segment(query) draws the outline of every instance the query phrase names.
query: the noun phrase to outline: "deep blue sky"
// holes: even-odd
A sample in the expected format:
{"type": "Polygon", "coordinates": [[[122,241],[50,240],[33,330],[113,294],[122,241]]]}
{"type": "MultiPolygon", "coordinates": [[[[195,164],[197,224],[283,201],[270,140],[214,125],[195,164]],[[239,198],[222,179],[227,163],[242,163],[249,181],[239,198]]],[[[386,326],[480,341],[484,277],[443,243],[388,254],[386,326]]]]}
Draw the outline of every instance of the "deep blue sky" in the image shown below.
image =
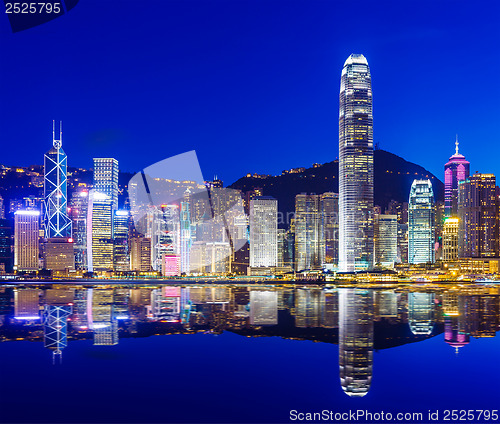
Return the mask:
{"type": "Polygon", "coordinates": [[[462,151],[471,162],[471,171],[500,173],[497,151],[500,138],[500,31],[500,2],[460,0],[377,1],[303,0],[115,0],[83,0],[68,14],[38,27],[12,34],[5,15],[0,16],[0,109],[1,163],[9,165],[42,164],[43,154],[51,145],[51,119],[64,120],[64,145],[71,166],[90,167],[92,157],[115,156],[123,170],[136,171],[161,159],[196,148],[205,179],[216,173],[228,184],[247,172],[278,173],[287,168],[330,161],[338,157],[338,95],[342,65],[350,53],[364,53],[372,71],[374,106],[374,137],[381,147],[421,165],[442,178],[443,165],[454,150],[454,135],[458,132],[462,151]]]}

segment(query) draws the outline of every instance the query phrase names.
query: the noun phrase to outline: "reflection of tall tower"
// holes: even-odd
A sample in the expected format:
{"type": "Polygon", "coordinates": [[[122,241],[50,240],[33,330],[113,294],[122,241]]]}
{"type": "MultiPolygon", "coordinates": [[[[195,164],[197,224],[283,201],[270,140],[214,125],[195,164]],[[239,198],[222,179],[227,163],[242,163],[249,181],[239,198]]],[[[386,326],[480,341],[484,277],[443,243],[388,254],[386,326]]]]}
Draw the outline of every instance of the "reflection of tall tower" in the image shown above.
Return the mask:
{"type": "Polygon", "coordinates": [[[445,330],[444,334],[445,342],[455,349],[455,352],[458,354],[460,348],[466,345],[470,342],[470,336],[459,329],[460,320],[460,316],[445,316],[445,330]]]}
{"type": "Polygon", "coordinates": [[[339,288],[339,362],[341,386],[347,395],[353,397],[361,397],[367,394],[371,386],[373,363],[374,326],[373,321],[373,292],[368,290],[339,288]]]}
{"type": "Polygon", "coordinates": [[[373,126],[371,76],[367,60],[362,54],[351,54],[345,63],[342,72],[340,92],[339,133],[339,270],[346,272],[369,269],[373,268],[373,217],[372,219],[374,182],[373,153],[373,126]]]}
{"type": "Polygon", "coordinates": [[[44,234],[44,238],[63,237],[71,237],[71,221],[68,216],[67,211],[67,157],[62,148],[62,121],[60,124],[60,132],[59,139],[55,138],[55,121],[53,121],[53,146],[44,156],[44,212],[43,216],[44,234]]]}
{"type": "Polygon", "coordinates": [[[408,294],[408,318],[410,329],[414,335],[429,335],[432,333],[434,326],[434,293],[418,293],[414,292],[408,294]]]}
{"type": "Polygon", "coordinates": [[[464,156],[458,153],[458,135],[455,143],[456,147],[455,154],[450,157],[448,163],[445,164],[445,217],[457,216],[458,210],[458,193],[459,181],[462,181],[469,177],[469,169],[470,163],[466,160],[464,156]]]}
{"type": "Polygon", "coordinates": [[[43,316],[44,340],[44,346],[53,351],[54,361],[57,355],[61,360],[62,351],[67,345],[67,317],[72,313],[71,305],[45,305],[43,316]]]}

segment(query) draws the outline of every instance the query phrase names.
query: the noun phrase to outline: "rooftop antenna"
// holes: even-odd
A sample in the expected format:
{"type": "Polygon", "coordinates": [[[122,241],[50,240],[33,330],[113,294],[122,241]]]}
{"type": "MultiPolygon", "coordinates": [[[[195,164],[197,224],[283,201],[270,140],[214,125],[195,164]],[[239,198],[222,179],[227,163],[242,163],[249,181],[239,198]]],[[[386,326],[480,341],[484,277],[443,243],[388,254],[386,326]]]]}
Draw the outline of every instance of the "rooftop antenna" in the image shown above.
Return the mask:
{"type": "Polygon", "coordinates": [[[456,148],[456,153],[454,154],[458,155],[459,153],[458,154],[459,145],[458,138],[458,134],[456,134],[456,140],[455,144],[456,148]]]}
{"type": "Polygon", "coordinates": [[[53,120],[53,144],[54,148],[59,149],[62,147],[62,121],[60,121],[60,132],[59,139],[56,139],[55,136],[55,120],[53,120]]]}

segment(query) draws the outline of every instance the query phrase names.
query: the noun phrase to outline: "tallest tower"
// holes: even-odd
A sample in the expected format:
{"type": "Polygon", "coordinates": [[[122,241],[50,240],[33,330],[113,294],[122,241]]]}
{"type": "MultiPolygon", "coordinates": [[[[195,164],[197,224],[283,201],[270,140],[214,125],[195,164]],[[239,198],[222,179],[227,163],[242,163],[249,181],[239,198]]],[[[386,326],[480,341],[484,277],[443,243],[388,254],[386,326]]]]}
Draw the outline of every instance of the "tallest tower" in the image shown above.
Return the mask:
{"type": "Polygon", "coordinates": [[[371,76],[367,60],[362,54],[351,54],[344,64],[341,78],[339,120],[339,270],[343,272],[351,272],[373,269],[373,202],[374,184],[373,175],[374,171],[373,162],[373,126],[371,76]]]}
{"type": "Polygon", "coordinates": [[[53,146],[44,156],[44,214],[43,218],[44,232],[45,239],[61,237],[71,237],[71,221],[68,216],[67,211],[67,157],[62,148],[62,122],[60,123],[59,134],[59,138],[56,138],[55,125],[55,121],[53,121],[53,146]]]}

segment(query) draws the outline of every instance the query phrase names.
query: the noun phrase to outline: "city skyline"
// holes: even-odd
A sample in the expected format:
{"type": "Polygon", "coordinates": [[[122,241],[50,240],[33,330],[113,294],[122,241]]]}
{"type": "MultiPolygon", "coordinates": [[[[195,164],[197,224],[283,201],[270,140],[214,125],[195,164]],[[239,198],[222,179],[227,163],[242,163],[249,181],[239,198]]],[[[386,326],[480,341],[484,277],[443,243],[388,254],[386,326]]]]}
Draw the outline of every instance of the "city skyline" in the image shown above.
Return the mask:
{"type": "Polygon", "coordinates": [[[335,18],[351,10],[347,4],[311,2],[314,6],[299,8],[300,1],[288,7],[286,20],[262,18],[279,15],[281,2],[277,1],[249,10],[247,1],[239,2],[217,18],[220,6],[193,1],[189,13],[184,5],[158,4],[162,11],[178,13],[179,21],[162,36],[147,28],[139,15],[132,30],[119,19],[109,19],[112,13],[128,13],[128,8],[116,10],[112,1],[99,6],[100,16],[91,13],[92,4],[81,4],[69,14],[48,24],[17,34],[7,34],[6,20],[0,22],[0,30],[7,40],[0,49],[10,67],[0,66],[0,75],[6,80],[27,79],[27,72],[38,71],[42,82],[31,90],[15,84],[7,87],[3,102],[0,129],[7,140],[21,140],[4,154],[6,165],[29,165],[37,162],[33,147],[43,143],[46,122],[53,119],[64,120],[71,137],[67,139],[67,152],[74,166],[88,168],[93,157],[117,157],[123,169],[132,173],[149,164],[152,152],[168,157],[193,148],[199,151],[202,168],[207,176],[217,174],[227,181],[234,181],[240,174],[229,160],[233,145],[254,146],[245,158],[244,171],[276,174],[284,169],[336,158],[336,150],[330,143],[338,137],[334,117],[337,107],[331,100],[335,93],[337,69],[351,52],[362,52],[374,68],[374,143],[411,161],[423,164],[436,175],[441,169],[441,157],[448,153],[457,133],[471,163],[484,163],[483,172],[499,174],[496,162],[472,148],[481,140],[485,149],[493,148],[496,131],[486,118],[498,115],[498,108],[487,94],[474,89],[469,57],[480,57],[487,77],[498,61],[493,51],[495,37],[489,37],[498,3],[490,2],[485,10],[463,2],[457,7],[446,7],[447,2],[427,2],[428,8],[407,11],[410,6],[398,3],[394,8],[376,8],[372,5],[356,10],[361,23],[356,34],[345,31],[347,23],[335,18]],[[163,56],[147,55],[152,65],[165,72],[161,80],[133,57],[144,58],[141,48],[149,41],[151,49],[174,35],[178,33],[163,56]],[[49,75],[41,46],[62,43],[56,58],[69,69],[64,75],[49,75]],[[304,43],[282,43],[283,53],[273,58],[276,45],[295,28],[304,43]],[[200,46],[199,32],[189,35],[183,27],[189,15],[207,38],[200,46]],[[284,146],[299,145],[305,141],[311,146],[300,155],[284,146]],[[90,20],[102,27],[99,36],[86,33],[90,20]],[[205,12],[214,18],[221,32],[216,32],[205,20],[205,12]],[[256,153],[265,148],[275,157],[272,163],[256,153]],[[372,16],[383,11],[387,26],[381,26],[372,16]],[[89,52],[101,59],[101,71],[96,70],[89,52]],[[12,60],[16,51],[27,50],[26,59],[12,60]],[[255,19],[261,24],[260,33],[248,27],[255,19]],[[222,17],[235,12],[236,21],[224,21],[222,17]],[[203,97],[214,99],[213,107],[208,109],[203,97]],[[118,66],[125,75],[112,78],[118,66]],[[191,60],[185,58],[184,49],[193,52],[191,60]],[[176,70],[169,65],[182,57],[176,70]],[[397,53],[398,69],[391,65],[397,53]],[[229,38],[243,46],[237,50],[229,38]],[[407,20],[399,22],[397,16],[402,13],[407,20]],[[167,81],[176,81],[178,89],[169,85],[167,81]],[[159,104],[155,92],[166,100],[159,104]],[[91,100],[96,113],[89,113],[91,100]],[[254,69],[247,69],[246,63],[254,63],[254,69]],[[212,87],[217,87],[218,96],[213,96],[212,87]],[[439,98],[431,97],[432,92],[440,92],[439,98]],[[123,37],[108,38],[115,32],[123,37]],[[128,77],[133,70],[138,78],[128,77]],[[338,28],[326,23],[336,21],[338,28]],[[30,105],[20,102],[30,98],[30,105]],[[271,123],[265,116],[275,116],[271,123]],[[404,86],[405,96],[398,95],[404,86]],[[240,83],[246,78],[248,87],[240,83]],[[298,100],[289,102],[290,95],[298,100]],[[233,96],[235,86],[239,95],[233,96]]]}

